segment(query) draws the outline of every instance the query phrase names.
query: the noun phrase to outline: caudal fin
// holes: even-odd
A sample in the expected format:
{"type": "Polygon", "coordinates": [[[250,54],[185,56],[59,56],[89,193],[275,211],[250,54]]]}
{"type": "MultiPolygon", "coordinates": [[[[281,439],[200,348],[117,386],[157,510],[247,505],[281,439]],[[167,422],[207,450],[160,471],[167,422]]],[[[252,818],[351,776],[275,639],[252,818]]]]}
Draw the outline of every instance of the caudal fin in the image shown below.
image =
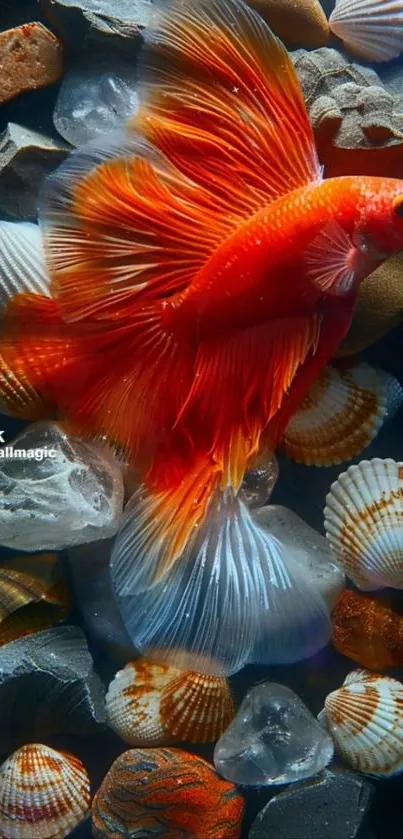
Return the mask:
{"type": "Polygon", "coordinates": [[[218,674],[232,674],[247,664],[264,660],[266,664],[289,663],[310,656],[327,643],[330,635],[330,619],[326,605],[295,570],[286,548],[264,528],[256,524],[242,500],[230,489],[222,491],[213,479],[203,498],[203,514],[192,518],[194,499],[190,490],[186,494],[187,510],[178,517],[180,494],[164,495],[164,505],[143,486],[136,492],[128,506],[123,527],[117,538],[111,558],[111,575],[124,623],[134,644],[141,652],[180,667],[188,667],[218,674]]]}

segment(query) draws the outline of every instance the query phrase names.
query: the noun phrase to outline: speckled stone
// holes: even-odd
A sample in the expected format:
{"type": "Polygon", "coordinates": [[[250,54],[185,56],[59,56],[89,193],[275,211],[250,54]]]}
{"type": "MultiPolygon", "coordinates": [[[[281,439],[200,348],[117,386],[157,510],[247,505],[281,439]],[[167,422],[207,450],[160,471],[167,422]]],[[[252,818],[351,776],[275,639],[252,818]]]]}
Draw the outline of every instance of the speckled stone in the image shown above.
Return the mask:
{"type": "Polygon", "coordinates": [[[54,83],[61,77],[63,70],[63,50],[62,45],[58,38],[38,22],[32,22],[0,33],[0,62],[1,66],[0,83],[0,104],[8,101],[25,92],[45,87],[54,83]]]}
{"type": "Polygon", "coordinates": [[[357,839],[360,830],[370,806],[373,788],[369,782],[354,773],[342,770],[325,770],[323,774],[314,780],[295,785],[271,799],[264,809],[259,813],[250,830],[248,839],[357,839]]]}
{"type": "Polygon", "coordinates": [[[142,41],[141,34],[142,29],[148,25],[155,6],[153,0],[95,0],[39,0],[41,9],[51,24],[73,48],[77,49],[85,40],[96,41],[108,49],[112,47],[124,51],[133,58],[142,41]]]}

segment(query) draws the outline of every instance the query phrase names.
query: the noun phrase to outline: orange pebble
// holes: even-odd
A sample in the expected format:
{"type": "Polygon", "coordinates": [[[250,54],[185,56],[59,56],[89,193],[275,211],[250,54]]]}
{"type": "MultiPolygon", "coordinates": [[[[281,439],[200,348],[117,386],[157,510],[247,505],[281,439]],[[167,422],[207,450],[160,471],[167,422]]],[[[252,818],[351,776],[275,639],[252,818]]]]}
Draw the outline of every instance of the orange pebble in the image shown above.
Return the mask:
{"type": "Polygon", "coordinates": [[[373,596],[352,591],[345,590],[339,599],[333,613],[333,633],[332,638],[333,644],[339,652],[371,670],[382,670],[403,665],[403,617],[396,613],[390,606],[386,605],[373,596]]]}
{"type": "Polygon", "coordinates": [[[244,802],[235,785],[219,777],[212,766],[199,756],[175,748],[129,749],[117,758],[104,779],[93,801],[93,836],[97,839],[107,839],[111,837],[144,836],[168,836],[172,839],[240,839],[244,802]]]}

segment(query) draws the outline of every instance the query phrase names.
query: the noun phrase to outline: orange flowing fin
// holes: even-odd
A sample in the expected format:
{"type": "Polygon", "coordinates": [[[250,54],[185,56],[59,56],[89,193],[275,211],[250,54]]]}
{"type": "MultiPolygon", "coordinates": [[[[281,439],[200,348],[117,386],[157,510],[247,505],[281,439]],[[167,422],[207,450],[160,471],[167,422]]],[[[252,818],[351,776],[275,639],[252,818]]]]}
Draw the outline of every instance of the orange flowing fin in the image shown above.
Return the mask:
{"type": "MultiPolygon", "coordinates": [[[[0,398],[12,415],[26,419],[34,420],[46,418],[56,413],[62,397],[66,400],[66,389],[73,364],[83,361],[83,351],[72,335],[67,335],[66,328],[58,314],[56,302],[50,298],[36,294],[21,293],[8,303],[2,326],[2,334],[0,342],[0,398]]],[[[77,371],[73,377],[77,381],[77,371]]]]}
{"type": "Polygon", "coordinates": [[[41,219],[52,282],[52,294],[57,298],[63,318],[70,322],[81,319],[104,320],[133,317],[133,312],[146,302],[169,297],[187,286],[212,253],[234,228],[233,220],[223,217],[213,196],[190,181],[171,165],[147,142],[130,131],[113,132],[78,150],[48,179],[41,209],[41,219]]]}
{"type": "Polygon", "coordinates": [[[199,437],[195,438],[196,444],[209,451],[218,464],[223,475],[223,485],[238,489],[252,457],[258,452],[261,434],[266,425],[279,410],[299,370],[316,351],[321,331],[321,316],[286,318],[273,323],[249,329],[224,341],[217,339],[203,342],[198,350],[195,362],[195,374],[192,386],[177,420],[177,426],[197,428],[199,437]]]}
{"type": "Polygon", "coordinates": [[[143,83],[140,93],[141,108],[132,122],[176,167],[213,196],[222,213],[244,220],[275,199],[310,182],[320,180],[321,172],[316,153],[313,133],[296,73],[286,50],[259,15],[240,0],[175,0],[156,16],[155,26],[144,33],[146,43],[141,59],[143,83]]]}
{"type": "Polygon", "coordinates": [[[312,654],[327,642],[331,627],[327,608],[316,590],[312,590],[294,566],[289,550],[255,521],[242,501],[230,490],[223,492],[217,487],[217,468],[207,460],[195,463],[185,482],[159,493],[142,485],[126,507],[124,524],[116,539],[111,559],[111,574],[121,613],[132,641],[142,653],[181,668],[227,675],[235,672],[248,663],[288,663],[312,654]]]}

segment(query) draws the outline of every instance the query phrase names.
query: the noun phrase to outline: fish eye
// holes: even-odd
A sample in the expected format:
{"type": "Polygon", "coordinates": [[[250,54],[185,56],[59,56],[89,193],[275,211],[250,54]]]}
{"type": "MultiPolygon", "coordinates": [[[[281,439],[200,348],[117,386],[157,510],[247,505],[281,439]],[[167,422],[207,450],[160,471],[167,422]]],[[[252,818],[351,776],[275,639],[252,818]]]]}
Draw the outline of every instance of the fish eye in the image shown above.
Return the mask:
{"type": "Polygon", "coordinates": [[[393,210],[396,216],[403,218],[403,194],[394,198],[393,203],[393,210]]]}

